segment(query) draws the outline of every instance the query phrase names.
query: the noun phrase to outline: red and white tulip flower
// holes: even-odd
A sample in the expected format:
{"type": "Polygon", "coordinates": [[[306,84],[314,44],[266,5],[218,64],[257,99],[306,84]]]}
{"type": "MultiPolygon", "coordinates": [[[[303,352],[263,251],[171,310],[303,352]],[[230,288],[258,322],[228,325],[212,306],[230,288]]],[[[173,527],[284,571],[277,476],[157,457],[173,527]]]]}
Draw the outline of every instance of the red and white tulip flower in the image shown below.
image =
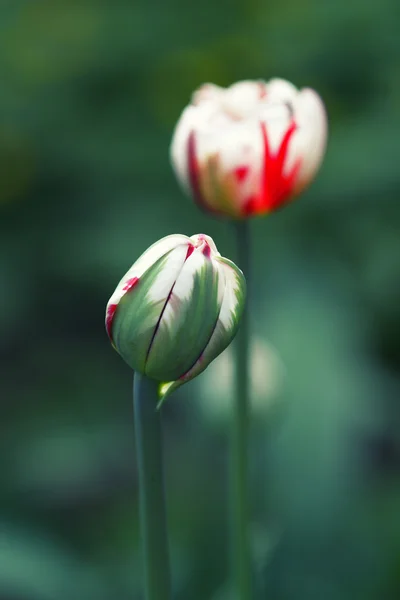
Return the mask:
{"type": "Polygon", "coordinates": [[[201,373],[230,343],[236,334],[245,303],[246,284],[243,274],[234,263],[220,255],[212,239],[203,233],[189,237],[179,234],[167,236],[158,241],[143,253],[121,280],[108,302],[106,310],[106,329],[113,346],[133,369],[149,378],[160,382],[159,395],[161,399],[178,387],[201,373]]]}
{"type": "Polygon", "coordinates": [[[243,81],[226,88],[207,83],[194,93],[192,103],[185,108],[176,127],[171,146],[171,158],[178,179],[201,207],[218,215],[239,219],[271,212],[299,194],[314,178],[324,155],[327,133],[327,118],[323,103],[316,92],[307,88],[298,91],[291,83],[281,79],[273,79],[267,83],[260,81],[243,81]]]}

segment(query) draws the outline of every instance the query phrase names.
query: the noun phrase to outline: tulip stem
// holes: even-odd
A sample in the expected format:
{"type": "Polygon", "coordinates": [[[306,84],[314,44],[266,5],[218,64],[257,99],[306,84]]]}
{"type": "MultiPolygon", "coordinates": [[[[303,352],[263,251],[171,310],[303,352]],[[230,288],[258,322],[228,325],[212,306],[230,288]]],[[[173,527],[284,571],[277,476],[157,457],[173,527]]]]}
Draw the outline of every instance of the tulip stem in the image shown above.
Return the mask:
{"type": "Polygon", "coordinates": [[[145,587],[145,600],[170,600],[170,580],[165,501],[162,453],[161,416],[161,410],[157,410],[158,395],[157,390],[158,383],[138,373],[134,374],[134,402],[135,431],[139,486],[139,500],[141,532],[143,547],[145,587]]]}
{"type": "MultiPolygon", "coordinates": [[[[232,440],[232,471],[231,475],[232,495],[232,523],[233,561],[232,566],[236,600],[251,600],[251,566],[248,533],[249,510],[248,503],[248,454],[249,398],[250,385],[249,376],[249,324],[248,297],[247,304],[244,310],[236,340],[236,394],[233,417],[232,440]]],[[[250,252],[250,234],[248,221],[244,220],[236,223],[237,262],[247,279],[247,294],[249,290],[250,252]]]]}

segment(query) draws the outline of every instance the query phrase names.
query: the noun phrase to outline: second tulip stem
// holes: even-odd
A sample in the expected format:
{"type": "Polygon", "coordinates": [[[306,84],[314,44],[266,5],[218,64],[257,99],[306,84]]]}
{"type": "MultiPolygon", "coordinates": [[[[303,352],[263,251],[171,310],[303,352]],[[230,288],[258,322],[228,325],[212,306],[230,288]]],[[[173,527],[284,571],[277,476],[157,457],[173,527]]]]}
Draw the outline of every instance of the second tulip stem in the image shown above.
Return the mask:
{"type": "MultiPolygon", "coordinates": [[[[236,394],[233,417],[231,478],[232,482],[232,509],[233,579],[235,586],[235,600],[251,600],[251,569],[248,530],[249,511],[248,502],[248,447],[249,397],[250,388],[249,371],[250,366],[249,355],[249,311],[247,302],[236,339],[236,394]]],[[[240,221],[235,224],[237,244],[237,263],[245,275],[249,289],[250,248],[249,244],[250,240],[248,221],[240,221]]]]}
{"type": "Polygon", "coordinates": [[[134,409],[139,488],[141,534],[143,546],[145,589],[145,600],[170,600],[170,578],[164,488],[162,458],[161,425],[161,411],[156,409],[158,400],[157,391],[157,383],[136,372],[134,376],[134,409]]]}

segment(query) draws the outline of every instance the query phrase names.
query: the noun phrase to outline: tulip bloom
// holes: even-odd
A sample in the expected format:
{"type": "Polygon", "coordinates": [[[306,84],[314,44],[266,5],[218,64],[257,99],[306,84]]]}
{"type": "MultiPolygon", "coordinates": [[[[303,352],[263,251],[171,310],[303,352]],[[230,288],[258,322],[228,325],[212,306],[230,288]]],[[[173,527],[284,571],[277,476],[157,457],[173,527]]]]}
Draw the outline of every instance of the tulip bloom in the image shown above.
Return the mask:
{"type": "Polygon", "coordinates": [[[159,394],[161,398],[200,373],[227,347],[235,335],[244,306],[245,286],[244,276],[234,263],[220,255],[212,239],[204,234],[189,237],[182,235],[170,235],[153,244],[134,264],[122,279],[108,302],[106,310],[106,329],[113,346],[133,369],[160,382],[159,394]]]}
{"type": "Polygon", "coordinates": [[[193,94],[192,102],[183,112],[176,126],[171,146],[171,160],[177,176],[184,187],[202,208],[218,215],[239,219],[271,212],[299,194],[313,179],[321,163],[326,144],[327,122],[324,106],[316,91],[306,88],[299,91],[290,83],[281,79],[274,79],[267,83],[260,81],[245,81],[236,83],[227,89],[211,84],[206,84],[193,94]]]}

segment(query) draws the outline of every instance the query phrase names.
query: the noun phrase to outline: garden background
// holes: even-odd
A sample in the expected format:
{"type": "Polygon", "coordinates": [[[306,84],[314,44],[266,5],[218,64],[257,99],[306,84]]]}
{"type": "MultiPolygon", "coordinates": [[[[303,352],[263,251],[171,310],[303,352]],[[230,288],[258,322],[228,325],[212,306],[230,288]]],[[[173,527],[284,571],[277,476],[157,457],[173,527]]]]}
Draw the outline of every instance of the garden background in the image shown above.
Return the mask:
{"type": "MultiPolygon", "coordinates": [[[[360,0],[186,1],[2,0],[0,8],[0,331],[1,358],[0,443],[0,600],[129,600],[142,598],[137,482],[132,421],[131,372],[111,347],[104,330],[105,305],[120,277],[149,245],[167,233],[211,234],[223,255],[234,258],[233,237],[228,223],[201,214],[179,188],[169,163],[169,144],[175,122],[194,89],[206,80],[226,86],[237,80],[279,77],[317,89],[326,102],[330,127],[327,155],[316,181],[301,198],[272,216],[252,221],[254,240],[252,328],[256,337],[255,386],[251,443],[251,533],[258,600],[396,600],[400,594],[400,234],[399,170],[400,91],[400,14],[397,0],[366,3],[360,0]]],[[[169,399],[164,406],[166,474],[175,600],[228,600],[228,542],[229,382],[232,366],[229,349],[212,367],[169,399]]]]}

